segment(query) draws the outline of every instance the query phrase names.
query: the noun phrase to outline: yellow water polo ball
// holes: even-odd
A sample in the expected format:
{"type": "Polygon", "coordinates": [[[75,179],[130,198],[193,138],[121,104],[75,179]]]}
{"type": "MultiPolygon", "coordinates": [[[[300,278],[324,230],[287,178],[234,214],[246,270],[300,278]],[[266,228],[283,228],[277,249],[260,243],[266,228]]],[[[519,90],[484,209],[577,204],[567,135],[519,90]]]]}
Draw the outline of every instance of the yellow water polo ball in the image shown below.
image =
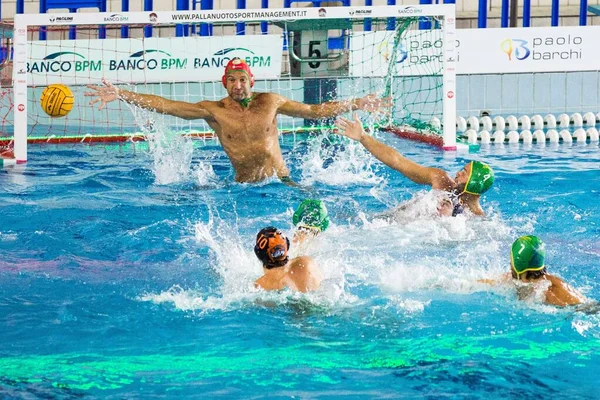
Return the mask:
{"type": "Polygon", "coordinates": [[[60,84],[51,84],[43,90],[40,100],[42,109],[51,117],[64,117],[72,110],[74,103],[74,97],[72,91],[67,86],[60,84]]]}

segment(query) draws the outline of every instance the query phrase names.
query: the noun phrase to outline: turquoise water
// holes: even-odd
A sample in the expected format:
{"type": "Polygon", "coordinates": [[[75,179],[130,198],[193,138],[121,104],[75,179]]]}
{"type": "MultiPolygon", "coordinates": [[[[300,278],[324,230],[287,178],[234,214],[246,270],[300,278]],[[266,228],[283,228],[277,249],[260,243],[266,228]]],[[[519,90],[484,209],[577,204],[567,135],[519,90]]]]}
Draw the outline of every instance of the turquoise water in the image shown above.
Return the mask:
{"type": "Polygon", "coordinates": [[[593,299],[600,300],[600,217],[597,212],[600,199],[599,146],[492,146],[471,154],[452,154],[380,133],[382,139],[415,161],[455,172],[469,159],[483,159],[496,169],[496,184],[483,198],[486,219],[438,218],[429,213],[433,201],[425,190],[373,160],[361,147],[325,137],[289,136],[282,140],[284,155],[301,189],[270,181],[257,185],[237,184],[223,150],[213,142],[189,142],[181,139],[122,146],[56,145],[30,148],[30,161],[23,170],[0,170],[0,344],[0,397],[5,398],[433,398],[597,398],[600,363],[600,314],[544,306],[535,300],[517,301],[513,287],[491,287],[477,283],[477,279],[499,276],[508,270],[508,247],[519,234],[537,234],[548,244],[547,267],[593,299]],[[302,251],[314,257],[326,279],[321,290],[311,294],[257,292],[251,284],[262,272],[251,248],[257,230],[271,223],[290,233],[292,211],[306,196],[324,199],[333,223],[321,237],[302,251]],[[391,222],[373,217],[415,196],[419,198],[413,209],[391,222]]]}

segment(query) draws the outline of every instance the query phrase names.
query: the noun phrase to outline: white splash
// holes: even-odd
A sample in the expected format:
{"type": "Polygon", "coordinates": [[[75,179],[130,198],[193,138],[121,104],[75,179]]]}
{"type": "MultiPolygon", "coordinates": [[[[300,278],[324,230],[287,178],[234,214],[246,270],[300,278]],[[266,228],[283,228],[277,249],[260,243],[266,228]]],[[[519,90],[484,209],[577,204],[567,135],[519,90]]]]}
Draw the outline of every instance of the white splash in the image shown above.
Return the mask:
{"type": "Polygon", "coordinates": [[[217,175],[215,173],[211,163],[201,161],[198,165],[193,168],[192,174],[197,185],[203,187],[209,187],[218,186],[219,183],[217,175]]]}
{"type": "Polygon", "coordinates": [[[396,307],[399,311],[403,311],[412,314],[418,314],[423,312],[427,306],[431,304],[431,300],[425,301],[421,301],[413,299],[407,298],[406,299],[398,295],[394,295],[389,297],[390,302],[389,302],[388,306],[396,307]]]}
{"type": "MultiPolygon", "coordinates": [[[[4,233],[0,232],[0,241],[4,242],[15,241],[18,239],[18,235],[15,233],[4,233]]],[[[38,234],[37,230],[36,233],[37,234],[38,234]]]]}
{"type": "Polygon", "coordinates": [[[326,132],[311,139],[307,145],[307,154],[301,159],[302,171],[301,183],[305,185],[312,185],[316,183],[324,183],[335,186],[354,185],[377,185],[385,180],[377,174],[375,160],[363,146],[358,143],[341,138],[333,138],[343,144],[344,150],[340,151],[337,146],[326,144],[330,139],[326,132]]]}
{"type": "MultiPolygon", "coordinates": [[[[468,294],[484,290],[501,290],[480,284],[478,279],[494,279],[506,273],[509,264],[505,249],[514,232],[501,220],[494,215],[485,218],[463,215],[456,217],[437,217],[419,209],[414,220],[393,221],[377,219],[364,215],[362,219],[343,225],[334,224],[304,247],[291,250],[291,255],[305,254],[314,258],[323,276],[322,288],[314,293],[302,294],[285,291],[268,293],[254,288],[254,282],[262,273],[262,267],[253,252],[254,234],[241,234],[238,226],[222,221],[214,209],[208,221],[193,224],[194,239],[197,246],[209,248],[210,258],[200,267],[212,269],[218,278],[219,290],[207,292],[196,288],[183,289],[176,287],[157,294],[148,294],[143,298],[158,303],[173,303],[178,309],[205,312],[212,310],[228,310],[266,305],[306,304],[312,307],[324,307],[335,310],[346,307],[360,307],[365,300],[356,295],[356,290],[382,292],[395,310],[404,313],[420,312],[428,305],[428,299],[410,300],[406,294],[439,290],[459,294],[468,294]]],[[[272,218],[289,221],[289,210],[272,218]]],[[[507,296],[514,296],[514,289],[503,289],[507,296]]],[[[425,201],[423,207],[428,209],[436,204],[425,201]]],[[[256,220],[245,220],[246,226],[255,224],[256,220]]]]}
{"type": "Polygon", "coordinates": [[[131,107],[138,125],[141,130],[145,135],[148,142],[149,149],[149,153],[153,161],[153,165],[152,170],[154,174],[156,184],[162,185],[176,183],[188,180],[190,176],[193,151],[193,144],[190,139],[174,131],[164,123],[164,116],[136,107],[131,107]]]}
{"type": "Polygon", "coordinates": [[[338,239],[344,246],[340,256],[347,260],[346,271],[381,288],[385,291],[395,293],[407,293],[438,289],[454,293],[467,294],[482,290],[478,279],[501,277],[507,270],[507,257],[504,253],[507,237],[511,237],[511,231],[503,222],[493,217],[483,219],[475,216],[461,215],[454,217],[442,217],[431,215],[436,206],[436,201],[430,202],[426,201],[416,204],[417,210],[408,210],[398,219],[370,219],[365,214],[361,217],[362,227],[344,227],[330,232],[341,235],[338,239]]]}
{"type": "Polygon", "coordinates": [[[593,323],[589,321],[579,320],[576,320],[572,321],[571,326],[582,336],[586,336],[586,332],[592,328],[594,327],[593,323]]]}
{"type": "MultiPolygon", "coordinates": [[[[254,236],[244,237],[238,233],[237,227],[232,226],[218,218],[215,213],[211,213],[209,221],[205,223],[199,222],[194,225],[194,237],[198,246],[205,246],[210,249],[211,257],[208,263],[220,279],[219,293],[205,293],[197,289],[185,289],[177,285],[158,294],[150,293],[140,296],[140,300],[153,302],[159,304],[169,303],[179,309],[187,311],[208,312],[214,310],[228,311],[246,307],[285,305],[305,305],[309,307],[337,307],[341,304],[355,301],[356,297],[346,293],[345,284],[339,262],[325,258],[319,260],[323,281],[320,289],[316,292],[304,294],[286,290],[275,292],[265,292],[254,287],[254,282],[262,273],[262,267],[253,252],[254,236]]],[[[321,246],[311,246],[313,252],[321,246]]],[[[318,255],[312,254],[315,258],[319,259],[318,255]]]]}

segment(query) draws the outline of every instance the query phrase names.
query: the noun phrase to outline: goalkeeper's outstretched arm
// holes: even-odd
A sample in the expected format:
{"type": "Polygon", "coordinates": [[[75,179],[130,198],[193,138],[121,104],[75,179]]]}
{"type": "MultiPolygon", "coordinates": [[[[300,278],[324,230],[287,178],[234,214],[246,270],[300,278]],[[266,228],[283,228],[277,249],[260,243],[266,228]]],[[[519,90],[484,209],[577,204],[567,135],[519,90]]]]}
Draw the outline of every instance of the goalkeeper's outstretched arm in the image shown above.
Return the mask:
{"type": "Polygon", "coordinates": [[[332,118],[344,113],[359,110],[370,112],[378,112],[391,107],[391,98],[379,98],[374,95],[369,95],[362,98],[338,101],[331,101],[319,104],[306,104],[298,102],[279,96],[279,100],[278,113],[293,117],[311,119],[332,118]]]}
{"type": "Polygon", "coordinates": [[[85,92],[85,96],[96,97],[90,101],[90,106],[100,102],[99,110],[102,110],[108,103],[118,99],[142,108],[147,109],[163,114],[171,115],[189,120],[198,119],[212,120],[212,115],[203,105],[204,102],[192,103],[170,100],[160,96],[149,94],[142,94],[123,89],[117,88],[105,79],[102,79],[104,86],[87,85],[93,92],[85,92]]]}

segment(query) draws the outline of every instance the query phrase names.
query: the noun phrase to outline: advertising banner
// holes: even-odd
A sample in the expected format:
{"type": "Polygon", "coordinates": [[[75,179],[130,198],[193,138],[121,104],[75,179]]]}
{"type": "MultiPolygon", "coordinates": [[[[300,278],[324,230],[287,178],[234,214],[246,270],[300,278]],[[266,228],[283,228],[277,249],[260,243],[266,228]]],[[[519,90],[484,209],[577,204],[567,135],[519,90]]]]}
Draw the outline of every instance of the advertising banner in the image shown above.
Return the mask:
{"type": "MultiPolygon", "coordinates": [[[[526,73],[600,70],[600,53],[597,49],[597,42],[600,37],[600,26],[586,26],[584,27],[505,28],[469,29],[457,30],[455,40],[457,64],[456,74],[526,73]]],[[[442,39],[440,30],[424,31],[407,31],[398,44],[392,58],[395,40],[392,32],[386,31],[354,33],[351,42],[350,76],[385,76],[389,67],[389,60],[394,60],[396,66],[391,70],[398,75],[423,75],[430,71],[441,71],[442,51],[442,39]]]]}
{"type": "Polygon", "coordinates": [[[432,71],[436,71],[441,74],[443,47],[442,35],[440,30],[430,31],[407,31],[396,45],[395,31],[358,32],[354,34],[350,41],[350,76],[387,76],[390,61],[395,62],[395,67],[390,72],[395,75],[409,76],[414,75],[424,75],[432,71]]]}
{"type": "Polygon", "coordinates": [[[362,18],[366,16],[377,18],[384,18],[396,16],[454,16],[454,5],[446,4],[417,6],[410,5],[365,7],[335,7],[285,8],[218,10],[153,11],[113,13],[68,13],[19,14],[15,15],[15,25],[22,25],[96,25],[100,24],[115,25],[124,23],[133,24],[162,24],[212,22],[233,22],[282,21],[316,19],[362,18]]]}
{"type": "Polygon", "coordinates": [[[256,79],[277,79],[281,73],[283,38],[279,35],[264,35],[258,40],[252,36],[152,38],[140,39],[104,39],[30,42],[27,68],[29,85],[45,85],[53,83],[74,84],[98,83],[103,77],[111,81],[132,83],[157,82],[219,81],[223,75],[224,67],[231,58],[238,57],[244,59],[250,66],[256,79]]]}

